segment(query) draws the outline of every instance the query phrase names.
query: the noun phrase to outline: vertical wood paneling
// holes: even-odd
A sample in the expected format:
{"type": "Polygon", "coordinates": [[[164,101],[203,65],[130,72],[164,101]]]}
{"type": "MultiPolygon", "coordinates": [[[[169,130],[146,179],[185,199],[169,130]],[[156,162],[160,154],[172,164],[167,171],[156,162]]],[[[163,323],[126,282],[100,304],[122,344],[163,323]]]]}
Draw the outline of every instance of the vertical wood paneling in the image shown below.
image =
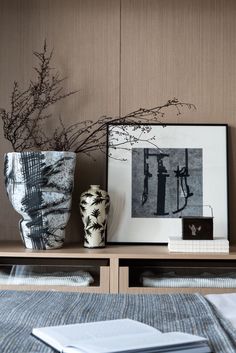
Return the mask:
{"type": "MultiPolygon", "coordinates": [[[[69,124],[84,120],[96,120],[103,115],[118,114],[119,104],[119,54],[120,4],[119,0],[10,0],[0,0],[0,41],[1,45],[0,58],[0,108],[8,105],[13,82],[15,80],[19,81],[24,87],[33,76],[32,67],[36,62],[32,55],[33,50],[41,51],[45,37],[49,48],[54,48],[54,55],[53,66],[60,71],[63,77],[68,77],[64,84],[65,88],[69,90],[79,89],[78,94],[58,103],[53,112],[55,119],[47,123],[48,131],[54,126],[59,115],[69,124]]],[[[67,229],[70,236],[66,239],[78,241],[81,224],[78,205],[80,193],[86,189],[90,183],[100,183],[104,182],[105,167],[104,156],[99,156],[96,162],[83,156],[78,156],[75,184],[72,219],[67,229]]],[[[3,182],[2,172],[0,178],[0,200],[1,206],[0,219],[1,239],[7,238],[12,239],[18,238],[17,220],[18,216],[13,210],[6,197],[3,182]]],[[[1,172],[3,169],[3,153],[10,150],[10,144],[4,140],[1,128],[0,133],[0,154],[1,172]]]]}
{"type": "MultiPolygon", "coordinates": [[[[183,101],[194,103],[198,107],[196,112],[184,111],[179,121],[188,122],[229,123],[230,127],[229,145],[231,232],[236,243],[236,220],[233,214],[236,201],[236,187],[234,181],[236,174],[236,98],[236,72],[235,68],[236,56],[236,2],[231,0],[61,0],[0,0],[0,107],[7,107],[13,81],[18,80],[24,87],[32,76],[31,67],[36,64],[32,56],[32,50],[40,50],[44,39],[47,38],[49,47],[54,47],[54,65],[68,80],[64,82],[67,89],[78,89],[79,93],[60,103],[53,112],[55,116],[61,115],[67,124],[88,119],[96,120],[100,116],[106,114],[112,115],[123,114],[142,106],[149,107],[164,103],[168,99],[176,97],[183,101]]],[[[69,240],[77,240],[81,224],[78,212],[78,201],[80,193],[91,183],[104,183],[105,156],[98,156],[96,163],[83,156],[79,156],[76,173],[72,220],[68,229],[70,235],[69,240]]],[[[0,200],[1,206],[0,219],[1,239],[18,239],[18,230],[16,224],[18,218],[6,198],[2,174],[0,180],[0,200]]],[[[10,144],[4,139],[0,128],[0,169],[3,170],[3,154],[10,150],[10,144]]],[[[178,121],[172,112],[166,117],[166,121],[178,121]]],[[[49,129],[53,126],[52,122],[47,124],[49,129]]]]}
{"type": "Polygon", "coordinates": [[[150,107],[165,103],[168,99],[176,97],[182,101],[194,103],[197,108],[196,112],[183,111],[180,121],[171,111],[166,116],[166,122],[185,122],[226,123],[230,125],[229,155],[230,187],[230,215],[232,240],[236,242],[236,220],[234,216],[234,209],[236,202],[236,193],[234,180],[236,175],[236,142],[235,126],[236,102],[235,98],[236,86],[236,72],[235,68],[236,56],[236,43],[235,39],[236,29],[236,2],[232,0],[177,0],[122,0],[121,30],[121,110],[123,114],[141,107],[150,107]]]}
{"type": "Polygon", "coordinates": [[[185,118],[190,121],[224,122],[224,118],[230,119],[234,114],[235,104],[234,94],[236,87],[236,73],[235,69],[236,43],[234,39],[236,28],[235,16],[236,12],[236,5],[235,1],[209,0],[204,1],[198,0],[182,0],[178,1],[172,0],[122,0],[122,9],[122,108],[123,112],[134,109],[139,105],[153,106],[175,96],[184,101],[189,101],[195,103],[198,109],[197,115],[185,118]]]}

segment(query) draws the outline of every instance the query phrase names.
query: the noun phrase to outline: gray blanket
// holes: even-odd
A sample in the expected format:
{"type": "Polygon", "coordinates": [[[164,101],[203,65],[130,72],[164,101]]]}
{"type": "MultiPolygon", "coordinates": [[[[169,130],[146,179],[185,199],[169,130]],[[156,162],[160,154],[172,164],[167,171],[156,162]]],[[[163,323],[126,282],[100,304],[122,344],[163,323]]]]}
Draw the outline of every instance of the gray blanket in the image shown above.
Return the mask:
{"type": "Polygon", "coordinates": [[[236,332],[230,324],[217,313],[204,297],[198,294],[131,295],[123,295],[79,293],[45,292],[30,292],[0,291],[0,353],[51,353],[55,351],[31,335],[32,328],[46,326],[123,318],[131,318],[153,326],[164,332],[173,331],[180,331],[200,335],[209,338],[210,345],[215,353],[236,353],[236,332]]]}

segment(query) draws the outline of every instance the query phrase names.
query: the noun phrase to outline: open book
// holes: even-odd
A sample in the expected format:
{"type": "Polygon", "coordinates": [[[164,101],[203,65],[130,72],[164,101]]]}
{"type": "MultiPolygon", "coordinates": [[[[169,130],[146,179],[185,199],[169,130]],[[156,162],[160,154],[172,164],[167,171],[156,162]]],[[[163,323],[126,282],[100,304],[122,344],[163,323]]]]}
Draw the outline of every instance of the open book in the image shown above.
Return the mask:
{"type": "Polygon", "coordinates": [[[180,332],[162,333],[156,329],[140,322],[128,319],[121,319],[117,320],[112,320],[96,322],[69,325],[45,327],[41,328],[34,328],[32,334],[61,353],[123,353],[127,352],[132,353],[176,352],[181,353],[212,353],[208,345],[206,339],[202,337],[180,332]]]}

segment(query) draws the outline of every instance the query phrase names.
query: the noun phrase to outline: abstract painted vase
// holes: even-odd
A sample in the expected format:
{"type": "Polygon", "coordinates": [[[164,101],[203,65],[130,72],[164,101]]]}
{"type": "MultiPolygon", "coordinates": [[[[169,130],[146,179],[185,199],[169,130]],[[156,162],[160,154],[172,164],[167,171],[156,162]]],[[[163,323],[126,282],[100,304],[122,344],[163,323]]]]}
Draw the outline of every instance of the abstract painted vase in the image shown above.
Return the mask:
{"type": "Polygon", "coordinates": [[[80,201],[80,210],[84,227],[85,234],[84,237],[84,247],[91,248],[100,248],[105,247],[105,233],[110,203],[110,198],[107,192],[101,189],[99,185],[91,185],[88,190],[81,194],[80,201]]]}
{"type": "Polygon", "coordinates": [[[7,153],[5,156],[5,164],[4,169],[6,190],[10,201],[15,210],[24,217],[19,222],[20,233],[25,247],[31,249],[43,250],[59,248],[63,245],[65,237],[65,228],[70,216],[72,193],[74,181],[74,172],[76,160],[76,154],[72,152],[43,151],[41,152],[19,152],[7,153]]]}

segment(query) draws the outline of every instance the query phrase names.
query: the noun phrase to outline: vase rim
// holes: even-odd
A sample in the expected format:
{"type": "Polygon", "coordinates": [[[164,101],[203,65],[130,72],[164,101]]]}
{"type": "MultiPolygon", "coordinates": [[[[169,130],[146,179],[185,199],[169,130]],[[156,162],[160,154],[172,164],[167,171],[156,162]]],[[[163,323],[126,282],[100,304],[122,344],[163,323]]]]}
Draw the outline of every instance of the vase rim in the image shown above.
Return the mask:
{"type": "Polygon", "coordinates": [[[35,153],[37,154],[42,153],[55,153],[70,154],[76,155],[76,153],[71,151],[52,151],[54,150],[49,151],[45,151],[41,150],[43,151],[30,151],[14,152],[15,151],[11,152],[7,152],[4,154],[17,154],[19,155],[23,153],[35,153]]]}

